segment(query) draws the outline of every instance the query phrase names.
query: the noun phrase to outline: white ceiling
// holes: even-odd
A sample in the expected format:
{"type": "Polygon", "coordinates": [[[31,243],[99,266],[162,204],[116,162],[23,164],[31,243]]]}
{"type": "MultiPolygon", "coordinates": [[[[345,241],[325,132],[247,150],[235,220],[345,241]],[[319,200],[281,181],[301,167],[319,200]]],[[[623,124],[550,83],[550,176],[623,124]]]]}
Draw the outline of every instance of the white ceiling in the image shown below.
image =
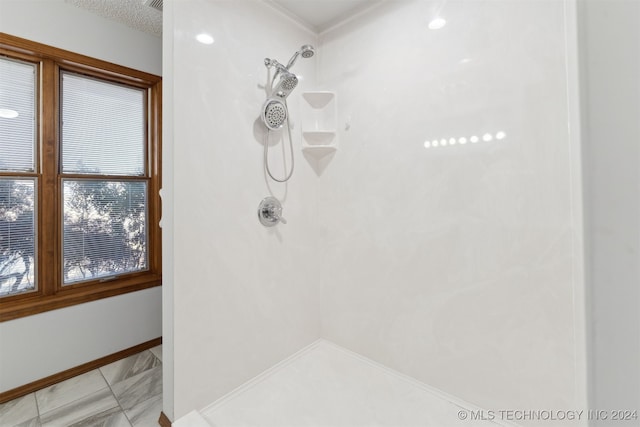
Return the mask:
{"type": "Polygon", "coordinates": [[[318,33],[348,18],[359,11],[367,8],[380,2],[382,0],[269,0],[278,7],[284,9],[318,33]]]}
{"type": "MultiPolygon", "coordinates": [[[[359,11],[379,3],[384,0],[264,0],[268,3],[300,21],[315,32],[320,32],[348,18],[359,11]]],[[[139,30],[158,36],[162,35],[162,13],[150,7],[143,5],[143,0],[65,0],[66,2],[85,9],[107,18],[112,19],[139,30]]]]}

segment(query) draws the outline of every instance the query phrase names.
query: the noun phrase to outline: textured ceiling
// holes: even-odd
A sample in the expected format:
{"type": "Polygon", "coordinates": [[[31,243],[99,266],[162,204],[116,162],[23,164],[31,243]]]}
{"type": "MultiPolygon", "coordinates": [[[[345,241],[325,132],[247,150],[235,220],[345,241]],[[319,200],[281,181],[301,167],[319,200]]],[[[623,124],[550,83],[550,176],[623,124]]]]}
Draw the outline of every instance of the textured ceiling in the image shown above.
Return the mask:
{"type": "Polygon", "coordinates": [[[157,36],[161,36],[162,32],[162,13],[155,9],[144,5],[142,0],[65,0],[66,2],[88,10],[109,19],[115,20],[131,27],[151,34],[157,36]]]}

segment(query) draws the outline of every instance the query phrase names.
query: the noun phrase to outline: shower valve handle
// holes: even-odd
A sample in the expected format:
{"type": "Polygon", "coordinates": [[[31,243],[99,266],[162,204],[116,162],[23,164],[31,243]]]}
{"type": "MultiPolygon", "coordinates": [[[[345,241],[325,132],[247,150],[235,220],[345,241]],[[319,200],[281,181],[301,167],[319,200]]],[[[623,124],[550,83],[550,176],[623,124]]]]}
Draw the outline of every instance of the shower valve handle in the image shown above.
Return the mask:
{"type": "Polygon", "coordinates": [[[276,225],[281,222],[281,223],[286,224],[287,222],[282,216],[282,206],[280,202],[276,198],[272,197],[267,197],[262,200],[258,208],[258,216],[261,224],[267,227],[271,227],[276,225]]]}
{"type": "Polygon", "coordinates": [[[275,222],[281,222],[284,224],[288,223],[287,222],[282,215],[282,207],[280,206],[274,205],[270,205],[270,206],[266,208],[265,216],[272,219],[275,222]]]}

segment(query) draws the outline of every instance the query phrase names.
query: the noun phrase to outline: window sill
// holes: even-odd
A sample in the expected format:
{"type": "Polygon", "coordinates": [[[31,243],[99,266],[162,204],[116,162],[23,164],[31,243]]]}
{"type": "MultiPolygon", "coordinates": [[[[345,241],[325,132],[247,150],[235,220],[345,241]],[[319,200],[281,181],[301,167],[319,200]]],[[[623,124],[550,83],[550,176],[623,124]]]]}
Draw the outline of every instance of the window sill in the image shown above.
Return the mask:
{"type": "Polygon", "coordinates": [[[101,284],[87,286],[68,290],[64,289],[53,295],[40,295],[37,291],[30,295],[23,295],[21,301],[12,301],[10,305],[5,301],[0,300],[0,322],[6,321],[80,304],[101,299],[124,294],[154,287],[161,286],[161,276],[153,274],[140,277],[123,280],[119,282],[114,281],[101,284]]]}

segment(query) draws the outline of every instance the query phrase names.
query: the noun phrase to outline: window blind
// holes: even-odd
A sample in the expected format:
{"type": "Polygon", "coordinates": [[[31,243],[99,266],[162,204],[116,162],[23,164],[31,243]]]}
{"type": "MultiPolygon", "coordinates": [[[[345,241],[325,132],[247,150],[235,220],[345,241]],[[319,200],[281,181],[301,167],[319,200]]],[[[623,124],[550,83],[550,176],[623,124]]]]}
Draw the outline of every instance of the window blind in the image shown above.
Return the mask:
{"type": "Polygon", "coordinates": [[[36,289],[35,278],[35,268],[36,262],[34,221],[35,193],[35,179],[22,179],[0,178],[0,296],[6,296],[36,289]]]}
{"type": "Polygon", "coordinates": [[[35,164],[34,160],[36,127],[35,113],[36,91],[36,69],[35,65],[21,62],[0,57],[0,171],[6,171],[29,172],[34,171],[35,164]]]}
{"type": "Polygon", "coordinates": [[[61,90],[62,144],[62,168],[64,173],[141,176],[145,174],[145,139],[146,130],[145,91],[66,72],[62,76],[61,90]]]}

